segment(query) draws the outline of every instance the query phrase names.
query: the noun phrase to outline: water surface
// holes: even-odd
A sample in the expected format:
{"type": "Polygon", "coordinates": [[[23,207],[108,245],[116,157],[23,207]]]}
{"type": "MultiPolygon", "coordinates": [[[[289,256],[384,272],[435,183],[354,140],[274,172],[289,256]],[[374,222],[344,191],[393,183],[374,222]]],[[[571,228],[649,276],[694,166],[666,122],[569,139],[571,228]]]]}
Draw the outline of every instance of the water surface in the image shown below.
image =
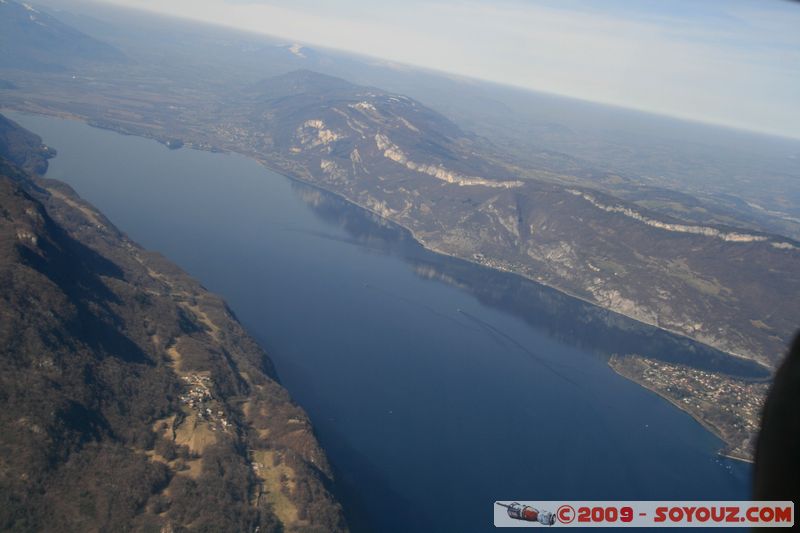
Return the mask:
{"type": "Polygon", "coordinates": [[[77,122],[12,113],[8,114],[58,150],[47,176],[66,181],[141,245],[163,253],[229,302],[236,314],[270,354],[287,389],[308,412],[334,466],[348,517],[355,529],[394,531],[483,531],[491,528],[494,500],[623,499],[747,499],[750,468],[715,455],[722,443],[668,402],[615,374],[605,363],[608,353],[640,353],[672,360],[691,355],[709,366],[722,364],[716,352],[577,301],[536,284],[425,251],[400,230],[327,193],[298,184],[240,156],[187,150],[171,151],[156,142],[92,128],[77,122]]]}

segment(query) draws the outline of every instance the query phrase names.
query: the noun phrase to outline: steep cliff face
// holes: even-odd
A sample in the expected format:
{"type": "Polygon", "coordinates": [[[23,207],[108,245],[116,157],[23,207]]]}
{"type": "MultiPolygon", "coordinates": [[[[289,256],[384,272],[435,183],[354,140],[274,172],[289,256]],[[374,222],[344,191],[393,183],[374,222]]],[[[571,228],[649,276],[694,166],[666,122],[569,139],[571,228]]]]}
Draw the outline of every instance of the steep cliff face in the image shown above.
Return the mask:
{"type": "Polygon", "coordinates": [[[566,184],[566,178],[541,172],[541,179],[522,179],[493,148],[466,133],[445,118],[408,98],[301,70],[259,84],[242,104],[232,107],[219,131],[227,148],[252,154],[291,176],[316,183],[406,227],[429,248],[525,276],[646,323],[677,332],[726,351],[771,366],[778,360],[796,325],[800,299],[785,297],[800,292],[800,245],[790,239],[738,229],[691,223],[649,211],[599,191],[566,184]]]}
{"type": "Polygon", "coordinates": [[[306,416],[277,381],[269,358],[242,328],[224,302],[159,255],[145,251],[122,234],[101,214],[61,183],[33,177],[3,158],[0,167],[0,425],[0,529],[6,530],[91,531],[188,531],[340,531],[346,529],[340,507],[330,491],[333,482],[329,465],[306,416]]]}

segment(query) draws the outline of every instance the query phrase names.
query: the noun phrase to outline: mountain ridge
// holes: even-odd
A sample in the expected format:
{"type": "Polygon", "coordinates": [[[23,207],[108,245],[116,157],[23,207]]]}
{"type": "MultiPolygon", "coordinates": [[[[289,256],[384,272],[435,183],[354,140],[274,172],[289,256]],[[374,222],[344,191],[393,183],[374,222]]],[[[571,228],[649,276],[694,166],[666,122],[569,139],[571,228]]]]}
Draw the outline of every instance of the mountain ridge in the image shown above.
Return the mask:
{"type": "Polygon", "coordinates": [[[408,98],[355,86],[347,93],[337,92],[323,100],[300,93],[280,99],[280,109],[271,107],[269,99],[242,103],[228,114],[229,126],[256,135],[258,145],[246,138],[222,144],[227,149],[248,152],[280,171],[327,188],[410,229],[421,242],[435,250],[521,274],[623,314],[693,338],[738,355],[753,358],[769,366],[778,359],[795,326],[791,321],[793,302],[786,302],[781,294],[800,283],[795,273],[798,243],[786,238],[732,227],[687,223],[581,185],[568,186],[544,172],[539,179],[522,178],[472,139],[447,124],[437,129],[439,115],[408,98]],[[670,255],[651,245],[654,240],[673,248],[670,255]],[[777,319],[770,306],[787,311],[777,319]]]}
{"type": "Polygon", "coordinates": [[[0,528],[26,530],[183,530],[344,531],[347,526],[332,492],[333,476],[307,416],[279,385],[270,359],[234,318],[226,304],[161,256],[138,247],[63,183],[32,176],[0,157],[0,213],[1,281],[0,422],[5,430],[0,437],[0,528]]]}

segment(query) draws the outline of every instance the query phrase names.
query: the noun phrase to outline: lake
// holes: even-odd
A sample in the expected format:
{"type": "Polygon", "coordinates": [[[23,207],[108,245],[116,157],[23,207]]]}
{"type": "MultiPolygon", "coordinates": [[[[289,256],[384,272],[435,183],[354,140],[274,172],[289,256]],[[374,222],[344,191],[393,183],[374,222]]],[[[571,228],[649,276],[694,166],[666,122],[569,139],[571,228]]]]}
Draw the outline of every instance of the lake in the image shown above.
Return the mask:
{"type": "Polygon", "coordinates": [[[354,531],[483,531],[491,529],[494,500],[748,499],[750,466],[716,456],[723,443],[665,400],[614,373],[606,364],[609,353],[637,353],[671,360],[691,354],[711,366],[723,364],[717,352],[594,307],[537,284],[423,250],[402,230],[324,191],[291,181],[242,156],[181,149],[172,151],[154,141],[97,129],[70,120],[6,113],[59,151],[46,176],[66,181],[139,244],[160,252],[226,299],[239,318],[270,355],[293,398],[306,409],[336,471],[340,495],[354,531]]]}

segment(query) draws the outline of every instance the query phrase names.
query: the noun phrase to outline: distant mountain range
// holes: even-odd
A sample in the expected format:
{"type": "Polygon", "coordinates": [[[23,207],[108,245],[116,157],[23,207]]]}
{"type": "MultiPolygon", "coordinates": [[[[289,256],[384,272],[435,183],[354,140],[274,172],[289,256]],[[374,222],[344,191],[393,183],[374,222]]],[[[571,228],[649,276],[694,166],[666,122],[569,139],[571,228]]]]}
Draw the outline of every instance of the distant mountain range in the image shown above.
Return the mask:
{"type": "Polygon", "coordinates": [[[0,68],[41,71],[63,71],[75,68],[86,62],[118,63],[127,61],[126,55],[108,44],[97,40],[61,22],[55,18],[25,3],[18,3],[12,0],[0,0],[0,68]]]}
{"type": "Polygon", "coordinates": [[[0,428],[0,530],[9,531],[345,531],[341,509],[329,490],[333,478],[325,455],[316,440],[308,418],[277,381],[270,359],[244,330],[223,301],[159,255],[140,248],[63,183],[32,176],[30,170],[41,171],[52,151],[43,148],[41,139],[0,115],[0,428]]]}

